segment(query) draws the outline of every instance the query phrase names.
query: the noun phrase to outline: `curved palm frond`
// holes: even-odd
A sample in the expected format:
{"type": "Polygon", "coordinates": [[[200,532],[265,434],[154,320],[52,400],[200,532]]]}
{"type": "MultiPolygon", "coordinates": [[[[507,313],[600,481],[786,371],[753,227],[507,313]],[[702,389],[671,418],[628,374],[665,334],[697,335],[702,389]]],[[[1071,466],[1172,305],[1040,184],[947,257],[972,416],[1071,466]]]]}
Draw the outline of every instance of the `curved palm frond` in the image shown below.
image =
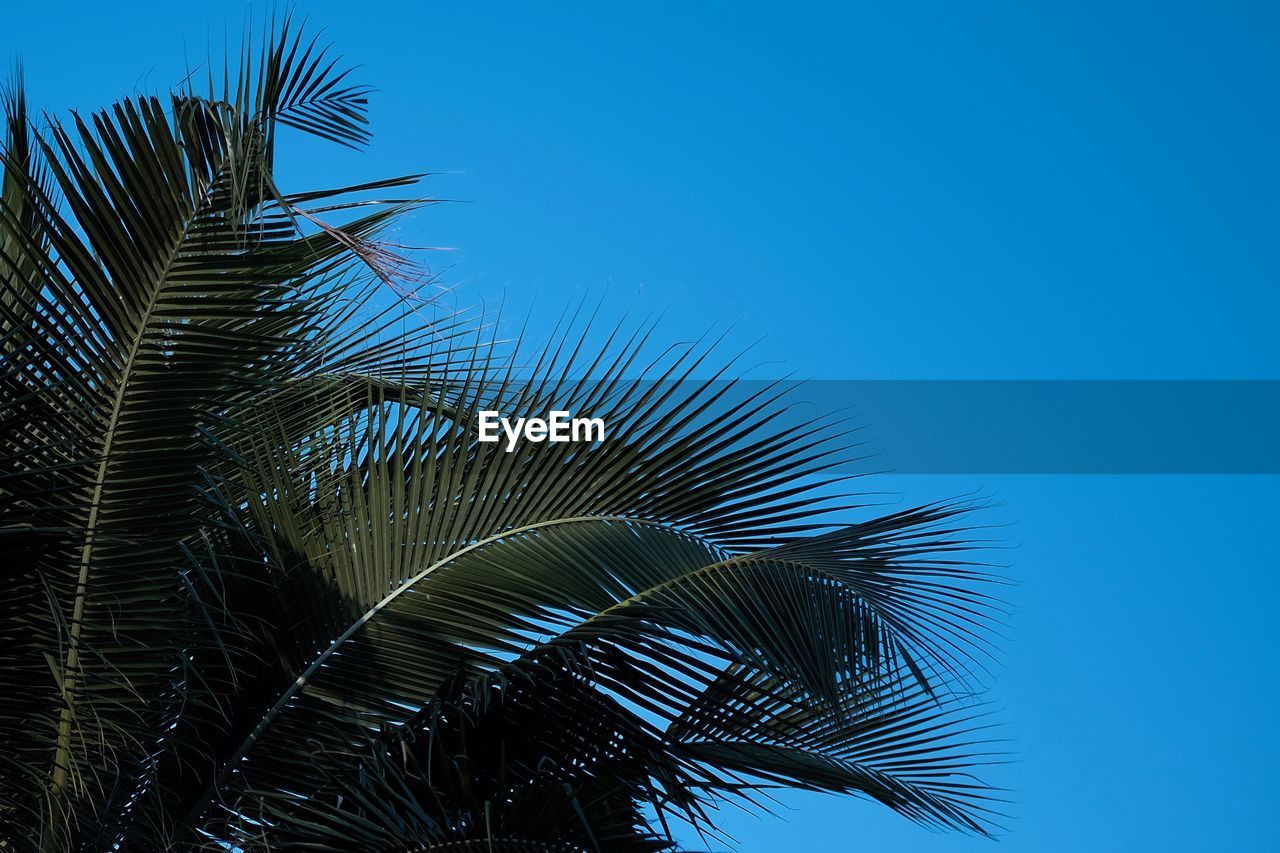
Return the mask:
{"type": "MultiPolygon", "coordinates": [[[[184,549],[198,542],[210,515],[198,489],[208,473],[234,464],[218,436],[259,401],[336,368],[342,371],[412,365],[415,357],[369,336],[353,346],[339,339],[364,259],[356,253],[409,204],[384,205],[338,226],[301,229],[298,205],[262,188],[271,186],[272,126],[304,94],[315,102],[331,93],[332,67],[311,60],[267,66],[258,79],[246,68],[240,99],[226,102],[175,95],[168,112],[156,97],[123,101],[107,112],[32,132],[19,93],[9,99],[3,204],[4,362],[0,372],[5,392],[0,447],[1,532],[10,566],[6,601],[15,642],[5,651],[0,718],[7,767],[0,802],[5,837],[51,849],[109,846],[148,788],[169,729],[200,692],[187,665],[198,647],[220,644],[197,579],[185,569],[184,549]]],[[[309,111],[307,130],[343,134],[348,119],[309,111]]],[[[404,310],[385,324],[441,334],[404,310]]],[[[287,24],[279,30],[277,52],[297,49],[287,24]]],[[[340,189],[309,194],[308,199],[344,197],[340,189]]]]}
{"type": "MultiPolygon", "coordinates": [[[[951,701],[945,678],[991,651],[985,633],[1000,607],[980,589],[991,578],[953,556],[966,547],[957,504],[925,507],[854,525],[834,526],[817,495],[799,485],[830,466],[831,430],[815,423],[779,432],[768,430],[777,392],[767,390],[735,404],[729,417],[710,425],[701,417],[725,388],[716,381],[687,384],[620,379],[643,345],[642,335],[611,360],[589,365],[598,380],[571,379],[573,356],[534,365],[532,380],[480,364],[459,408],[471,411],[497,398],[506,411],[533,412],[581,406],[612,425],[606,449],[545,443],[513,452],[476,440],[474,420],[389,400],[378,385],[369,387],[370,403],[342,429],[291,446],[270,440],[249,467],[261,474],[251,512],[261,543],[242,560],[273,565],[290,592],[271,607],[289,610],[298,576],[325,593],[299,606],[300,631],[272,688],[256,699],[258,710],[228,742],[217,796],[229,826],[277,825],[285,812],[312,797],[336,771],[324,756],[351,756],[351,744],[377,729],[409,727],[416,709],[430,706],[459,664],[478,679],[555,648],[586,648],[595,688],[674,732],[728,678],[776,677],[798,707],[841,720],[873,690],[888,704],[884,683],[908,683],[934,704],[951,701]]],[[[719,744],[727,765],[746,773],[755,754],[763,775],[776,779],[788,772],[820,788],[866,791],[916,818],[981,831],[964,788],[918,781],[905,768],[846,766],[851,733],[827,749],[791,755],[791,769],[780,769],[785,742],[719,744]]],[[[691,353],[648,374],[669,380],[686,377],[703,354],[691,353]]]]}

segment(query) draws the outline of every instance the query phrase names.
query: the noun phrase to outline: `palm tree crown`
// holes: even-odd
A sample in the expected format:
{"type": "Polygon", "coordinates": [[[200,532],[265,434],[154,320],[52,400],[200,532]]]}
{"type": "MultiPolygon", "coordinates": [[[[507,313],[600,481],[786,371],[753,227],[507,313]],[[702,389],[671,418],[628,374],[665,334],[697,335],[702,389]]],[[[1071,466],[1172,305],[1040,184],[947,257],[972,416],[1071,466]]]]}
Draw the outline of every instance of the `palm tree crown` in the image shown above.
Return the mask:
{"type": "Polygon", "coordinates": [[[967,699],[999,613],[983,570],[960,553],[972,545],[962,504],[931,505],[851,522],[831,492],[840,425],[775,426],[783,386],[733,395],[727,367],[703,382],[712,348],[698,344],[649,359],[651,327],[592,346],[586,332],[565,332],[537,353],[493,342],[483,323],[433,310],[411,295],[426,274],[384,243],[384,230],[426,199],[402,197],[421,175],[297,193],[276,184],[277,137],[287,128],[355,148],[367,142],[366,94],[329,52],[286,20],[224,73],[168,96],[128,98],[99,113],[34,127],[17,78],[6,95],[0,226],[0,529],[7,587],[0,601],[0,850],[312,849],[482,851],[671,850],[673,819],[715,837],[714,808],[731,800],[753,806],[774,785],[866,795],[921,823],[988,833],[992,799],[970,770],[984,759],[979,708],[967,699]],[[514,450],[476,440],[476,411],[540,413],[555,405],[593,413],[610,424],[607,443],[522,444],[514,450]]]}

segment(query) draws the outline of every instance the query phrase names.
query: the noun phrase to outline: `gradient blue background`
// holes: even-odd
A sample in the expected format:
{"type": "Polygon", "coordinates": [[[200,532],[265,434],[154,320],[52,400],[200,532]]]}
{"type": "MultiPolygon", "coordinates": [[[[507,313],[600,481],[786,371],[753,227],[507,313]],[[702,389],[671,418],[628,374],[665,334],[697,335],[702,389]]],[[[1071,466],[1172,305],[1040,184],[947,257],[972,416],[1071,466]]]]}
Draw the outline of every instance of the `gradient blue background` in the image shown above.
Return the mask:
{"type": "MultiPolygon", "coordinates": [[[[765,5],[500,6],[459,12],[448,3],[299,3],[376,85],[376,140],[368,156],[299,144],[289,174],[294,186],[433,169],[432,192],[467,202],[425,210],[405,228],[405,242],[456,247],[431,259],[463,304],[505,302],[511,318],[533,311],[535,338],[571,299],[602,296],[611,316],[668,307],[660,338],[691,338],[716,320],[733,322],[732,349],[760,340],[754,358],[830,378],[1279,378],[1280,243],[1279,17],[1267,4],[1075,3],[765,5]]],[[[982,489],[1002,500],[1019,609],[995,698],[1004,712],[1017,763],[994,774],[1015,800],[1003,843],[928,833],[873,805],[807,794],[781,797],[781,820],[729,814],[723,823],[745,850],[1257,850],[1275,847],[1276,736],[1277,478],[1261,477],[1041,477],[885,478],[873,484],[919,500],[982,489]]],[[[264,7],[259,4],[93,3],[22,4],[6,9],[0,47],[25,59],[32,100],[43,109],[90,108],[135,90],[164,89],[264,7]]]]}

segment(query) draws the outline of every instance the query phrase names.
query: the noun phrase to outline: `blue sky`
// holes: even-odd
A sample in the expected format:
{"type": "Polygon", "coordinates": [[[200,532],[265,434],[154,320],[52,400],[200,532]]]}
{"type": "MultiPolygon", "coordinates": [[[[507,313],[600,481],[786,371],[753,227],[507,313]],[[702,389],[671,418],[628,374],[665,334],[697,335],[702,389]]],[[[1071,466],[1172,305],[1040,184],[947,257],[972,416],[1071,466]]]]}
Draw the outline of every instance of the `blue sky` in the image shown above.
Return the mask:
{"type": "MultiPolygon", "coordinates": [[[[1276,108],[1278,10],[1261,4],[1102,3],[690,4],[495,6],[463,12],[461,4],[303,2],[296,7],[328,32],[374,86],[375,144],[364,156],[299,144],[288,176],[298,186],[430,169],[430,190],[461,203],[428,208],[404,227],[405,242],[455,248],[431,258],[462,304],[502,304],[540,335],[567,302],[589,295],[616,315],[666,309],[662,338],[688,339],[716,321],[732,325],[731,346],[757,343],[753,358],[822,378],[1279,378],[1280,114],[1276,108]]],[[[980,489],[1002,500],[1018,603],[1006,667],[996,691],[1017,761],[997,776],[1012,789],[1014,819],[1001,844],[924,832],[875,806],[817,796],[784,796],[785,820],[727,817],[743,851],[826,848],[909,851],[1262,849],[1269,842],[1280,747],[1270,711],[1275,701],[1276,477],[992,477],[886,479],[883,485],[922,500],[980,489]]],[[[0,46],[25,60],[32,102],[45,109],[90,108],[135,90],[164,88],[265,7],[258,3],[23,4],[8,10],[0,46]]]]}

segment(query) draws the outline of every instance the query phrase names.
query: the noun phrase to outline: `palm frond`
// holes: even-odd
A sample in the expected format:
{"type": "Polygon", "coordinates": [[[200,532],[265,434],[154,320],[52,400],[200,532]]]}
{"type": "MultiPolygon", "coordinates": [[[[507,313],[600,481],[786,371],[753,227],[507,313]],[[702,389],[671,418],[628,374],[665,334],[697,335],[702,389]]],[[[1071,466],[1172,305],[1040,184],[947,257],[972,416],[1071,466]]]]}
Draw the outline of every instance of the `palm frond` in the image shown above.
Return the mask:
{"type": "MultiPolygon", "coordinates": [[[[150,786],[165,734],[201,691],[188,664],[201,645],[222,645],[184,557],[210,519],[199,488],[207,473],[231,465],[225,442],[211,440],[251,406],[331,367],[381,372],[400,360],[394,348],[339,342],[349,281],[362,260],[353,253],[410,204],[388,204],[334,227],[301,228],[294,210],[271,196],[245,192],[246,177],[270,184],[270,127],[298,95],[299,75],[315,75],[314,62],[272,70],[281,92],[266,91],[246,120],[247,103],[201,104],[180,96],[169,114],[156,97],[124,101],[101,113],[32,132],[20,94],[9,97],[2,212],[3,263],[4,423],[0,441],[0,488],[5,498],[0,531],[11,559],[12,624],[21,634],[4,666],[0,720],[9,768],[0,798],[6,838],[32,839],[44,847],[109,846],[150,786]]],[[[327,190],[309,196],[342,198],[342,190],[327,190]]]]}
{"type": "Polygon", "coordinates": [[[477,359],[459,408],[473,411],[495,399],[515,413],[578,406],[602,416],[613,430],[604,453],[574,445],[530,445],[513,453],[476,439],[474,418],[461,419],[371,383],[368,404],[343,427],[298,443],[269,439],[248,466],[259,474],[251,510],[262,550],[245,562],[269,562],[291,591],[273,606],[288,614],[296,600],[302,629],[241,735],[229,737],[216,797],[232,826],[281,799],[301,802],[333,772],[323,756],[347,753],[361,732],[408,725],[416,709],[430,706],[459,664],[478,679],[548,648],[587,648],[597,688],[640,712],[674,725],[734,665],[779,678],[812,705],[842,715],[864,686],[906,677],[927,693],[938,681],[936,674],[962,665],[957,638],[980,640],[1000,609],[981,589],[989,577],[951,557],[967,544],[953,521],[966,507],[953,505],[920,508],[856,525],[833,526],[814,494],[788,489],[829,466],[830,430],[813,423],[777,435],[766,428],[777,408],[770,389],[739,403],[717,426],[730,442],[699,442],[707,427],[701,415],[723,388],[715,380],[678,386],[648,380],[684,377],[704,354],[695,350],[636,379],[620,379],[644,342],[641,334],[609,360],[592,362],[593,381],[572,376],[573,342],[562,360],[535,364],[531,379],[477,359]],[[324,592],[301,598],[293,585],[299,573],[324,592]]]}

